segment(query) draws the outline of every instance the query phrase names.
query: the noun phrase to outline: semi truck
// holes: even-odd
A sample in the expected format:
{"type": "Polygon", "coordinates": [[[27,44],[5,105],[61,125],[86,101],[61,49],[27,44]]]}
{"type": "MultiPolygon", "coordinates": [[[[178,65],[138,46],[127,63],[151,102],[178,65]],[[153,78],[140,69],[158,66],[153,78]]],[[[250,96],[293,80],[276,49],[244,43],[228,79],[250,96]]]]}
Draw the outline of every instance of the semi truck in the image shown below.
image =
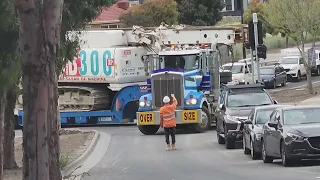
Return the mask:
{"type": "Polygon", "coordinates": [[[147,81],[149,93],[141,96],[139,102],[139,108],[137,114],[137,123],[139,131],[146,135],[151,135],[156,133],[160,127],[160,109],[163,105],[162,98],[174,93],[178,103],[175,113],[177,124],[177,128],[190,128],[199,133],[206,131],[211,125],[215,123],[213,120],[215,108],[219,97],[221,84],[226,84],[232,81],[232,72],[228,71],[221,71],[221,62],[220,64],[221,55],[218,50],[222,47],[228,47],[232,53],[232,46],[236,43],[243,43],[247,41],[244,34],[246,26],[240,27],[226,27],[222,28],[216,27],[198,27],[192,30],[182,27],[173,29],[163,28],[155,32],[166,32],[172,36],[169,41],[167,37],[160,36],[157,33],[140,33],[153,40],[145,43],[151,47],[155,47],[155,53],[149,53],[143,58],[146,66],[146,73],[150,75],[147,81]],[[237,33],[240,33],[240,38],[237,33]]]}
{"type": "MultiPolygon", "coordinates": [[[[160,51],[164,51],[169,44],[182,42],[192,44],[211,41],[215,40],[233,42],[243,36],[242,27],[191,27],[185,26],[169,27],[162,23],[159,27],[150,27],[146,28],[137,26],[131,28],[113,29],[89,29],[80,33],[80,38],[83,43],[78,52],[78,56],[71,62],[67,63],[58,81],[60,115],[62,124],[137,124],[137,116],[136,112],[138,111],[141,97],[150,93],[150,86],[148,85],[150,74],[147,69],[151,64],[146,61],[144,57],[158,56],[160,51]]],[[[17,100],[16,113],[20,125],[23,124],[22,94],[17,100]]],[[[220,57],[231,59],[231,53],[225,53],[221,48],[220,53],[220,57]]],[[[191,58],[188,62],[192,62],[192,58],[199,58],[196,54],[190,55],[185,58],[191,58]]],[[[186,63],[189,68],[197,67],[198,65],[186,63]]],[[[68,35],[72,36],[80,32],[69,32],[68,35]]]]}

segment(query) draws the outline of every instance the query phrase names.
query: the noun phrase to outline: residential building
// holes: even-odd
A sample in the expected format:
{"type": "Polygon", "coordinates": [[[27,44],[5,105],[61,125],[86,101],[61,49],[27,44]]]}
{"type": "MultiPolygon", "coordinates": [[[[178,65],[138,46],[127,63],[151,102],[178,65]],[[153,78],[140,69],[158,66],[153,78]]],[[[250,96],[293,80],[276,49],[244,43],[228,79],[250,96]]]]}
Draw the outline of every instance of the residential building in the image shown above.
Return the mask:
{"type": "MultiPolygon", "coordinates": [[[[248,4],[249,4],[251,0],[224,0],[225,6],[225,7],[221,12],[223,16],[241,16],[242,14],[242,6],[244,11],[245,10],[248,8],[248,4]]],[[[260,2],[264,2],[267,0],[260,0],[260,2]]]]}
{"type": "Polygon", "coordinates": [[[101,14],[91,23],[86,27],[89,28],[117,28],[121,27],[121,24],[119,20],[119,17],[124,14],[128,12],[128,8],[136,5],[140,4],[139,0],[117,0],[116,3],[109,7],[102,10],[101,14]]]}

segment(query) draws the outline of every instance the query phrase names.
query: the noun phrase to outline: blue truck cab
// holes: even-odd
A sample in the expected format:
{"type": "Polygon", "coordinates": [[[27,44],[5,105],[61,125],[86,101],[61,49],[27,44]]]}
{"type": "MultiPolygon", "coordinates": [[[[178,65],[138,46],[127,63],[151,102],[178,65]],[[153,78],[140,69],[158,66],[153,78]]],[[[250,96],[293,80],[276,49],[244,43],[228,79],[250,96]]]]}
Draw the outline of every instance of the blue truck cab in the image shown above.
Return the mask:
{"type": "Polygon", "coordinates": [[[174,93],[178,103],[175,113],[177,124],[177,128],[191,128],[196,132],[200,133],[203,132],[209,128],[211,124],[211,103],[214,101],[209,99],[214,85],[211,81],[213,72],[212,68],[214,59],[218,59],[216,52],[213,52],[210,46],[205,48],[195,47],[191,49],[175,49],[175,47],[161,51],[158,55],[147,59],[150,73],[150,77],[147,81],[148,93],[140,97],[139,102],[139,108],[137,114],[137,124],[140,132],[146,135],[155,134],[160,127],[160,109],[164,104],[162,100],[164,96],[169,96],[174,93]]]}

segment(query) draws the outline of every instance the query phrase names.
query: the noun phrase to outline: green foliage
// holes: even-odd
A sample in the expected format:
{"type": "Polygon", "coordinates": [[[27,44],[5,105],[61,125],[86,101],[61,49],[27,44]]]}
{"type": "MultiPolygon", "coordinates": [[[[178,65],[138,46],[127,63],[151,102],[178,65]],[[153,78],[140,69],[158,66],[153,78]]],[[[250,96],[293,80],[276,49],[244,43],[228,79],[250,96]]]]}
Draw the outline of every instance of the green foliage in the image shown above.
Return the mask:
{"type": "Polygon", "coordinates": [[[219,21],[223,18],[222,17],[220,11],[223,9],[224,5],[223,5],[221,0],[177,0],[179,16],[179,23],[183,24],[199,26],[207,26],[214,25],[219,21]]]}
{"type": "Polygon", "coordinates": [[[266,19],[267,13],[266,15],[265,8],[265,4],[260,2],[259,0],[252,0],[249,5],[247,10],[245,10],[244,15],[244,23],[246,24],[250,21],[252,20],[252,15],[253,13],[257,13],[258,18],[262,23],[263,30],[264,36],[265,37],[267,33],[272,34],[278,34],[274,32],[276,31],[275,30],[269,23],[266,19]]]}
{"type": "Polygon", "coordinates": [[[60,168],[61,169],[63,169],[68,165],[69,161],[69,156],[68,156],[64,154],[60,154],[59,162],[60,168]]]}
{"type": "Polygon", "coordinates": [[[2,94],[4,90],[15,90],[16,86],[19,82],[21,75],[21,62],[20,55],[18,49],[19,43],[18,45],[19,33],[18,24],[16,16],[14,7],[11,0],[2,0],[0,3],[0,93],[2,94]]]}
{"type": "Polygon", "coordinates": [[[172,25],[177,23],[179,13],[177,11],[177,5],[175,1],[173,0],[146,0],[140,5],[132,7],[127,14],[121,15],[120,20],[124,25],[129,27],[134,25],[145,26],[154,27],[158,26],[163,22],[169,25],[172,25]]]}
{"type": "Polygon", "coordinates": [[[277,29],[284,34],[285,34],[295,40],[298,45],[303,45],[306,41],[307,34],[312,32],[314,28],[320,26],[320,18],[319,20],[320,12],[320,5],[319,0],[302,0],[304,1],[296,0],[270,0],[267,4],[266,9],[267,15],[267,19],[272,26],[277,29]]]}
{"type": "Polygon", "coordinates": [[[60,58],[57,64],[57,68],[58,72],[56,73],[60,74],[64,65],[69,61],[72,61],[77,54],[77,50],[80,46],[81,41],[79,39],[80,32],[70,37],[65,35],[69,31],[79,31],[84,30],[86,25],[91,22],[98,16],[99,16],[103,8],[106,8],[115,2],[114,0],[80,0],[82,1],[76,0],[64,0],[63,17],[62,15],[61,35],[60,58]]]}

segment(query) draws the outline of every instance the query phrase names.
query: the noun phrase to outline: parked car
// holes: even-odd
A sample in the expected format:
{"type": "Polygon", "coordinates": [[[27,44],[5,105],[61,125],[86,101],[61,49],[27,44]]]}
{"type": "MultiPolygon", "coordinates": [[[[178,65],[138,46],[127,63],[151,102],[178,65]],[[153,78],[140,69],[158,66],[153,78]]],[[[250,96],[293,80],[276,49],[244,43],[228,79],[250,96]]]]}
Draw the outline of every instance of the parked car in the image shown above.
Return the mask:
{"type": "Polygon", "coordinates": [[[274,159],[281,158],[283,166],[289,166],[293,163],[305,159],[320,159],[320,106],[292,106],[290,107],[281,107],[272,112],[270,119],[263,127],[263,133],[261,142],[262,144],[262,158],[264,163],[271,163],[274,159]]]}
{"type": "Polygon", "coordinates": [[[285,70],[282,66],[278,65],[269,65],[271,66],[266,66],[260,67],[260,76],[262,81],[265,85],[265,88],[275,88],[280,85],[283,86],[285,86],[287,81],[287,75],[285,70]]]}
{"type": "Polygon", "coordinates": [[[249,155],[247,154],[251,154],[251,158],[254,160],[259,159],[261,158],[261,154],[262,144],[261,146],[262,128],[263,126],[270,118],[271,113],[277,108],[286,106],[290,106],[288,105],[274,104],[275,105],[262,106],[258,106],[254,108],[253,108],[244,124],[245,124],[243,130],[243,146],[244,154],[249,155]]]}
{"type": "Polygon", "coordinates": [[[256,106],[268,105],[277,103],[275,102],[264,88],[264,85],[260,84],[250,84],[248,85],[234,85],[232,86],[228,85],[223,87],[220,94],[219,100],[219,104],[216,108],[214,117],[216,122],[216,127],[218,142],[220,144],[225,144],[227,149],[231,149],[235,148],[235,141],[242,141],[243,129],[244,122],[248,117],[251,110],[256,106]]]}

